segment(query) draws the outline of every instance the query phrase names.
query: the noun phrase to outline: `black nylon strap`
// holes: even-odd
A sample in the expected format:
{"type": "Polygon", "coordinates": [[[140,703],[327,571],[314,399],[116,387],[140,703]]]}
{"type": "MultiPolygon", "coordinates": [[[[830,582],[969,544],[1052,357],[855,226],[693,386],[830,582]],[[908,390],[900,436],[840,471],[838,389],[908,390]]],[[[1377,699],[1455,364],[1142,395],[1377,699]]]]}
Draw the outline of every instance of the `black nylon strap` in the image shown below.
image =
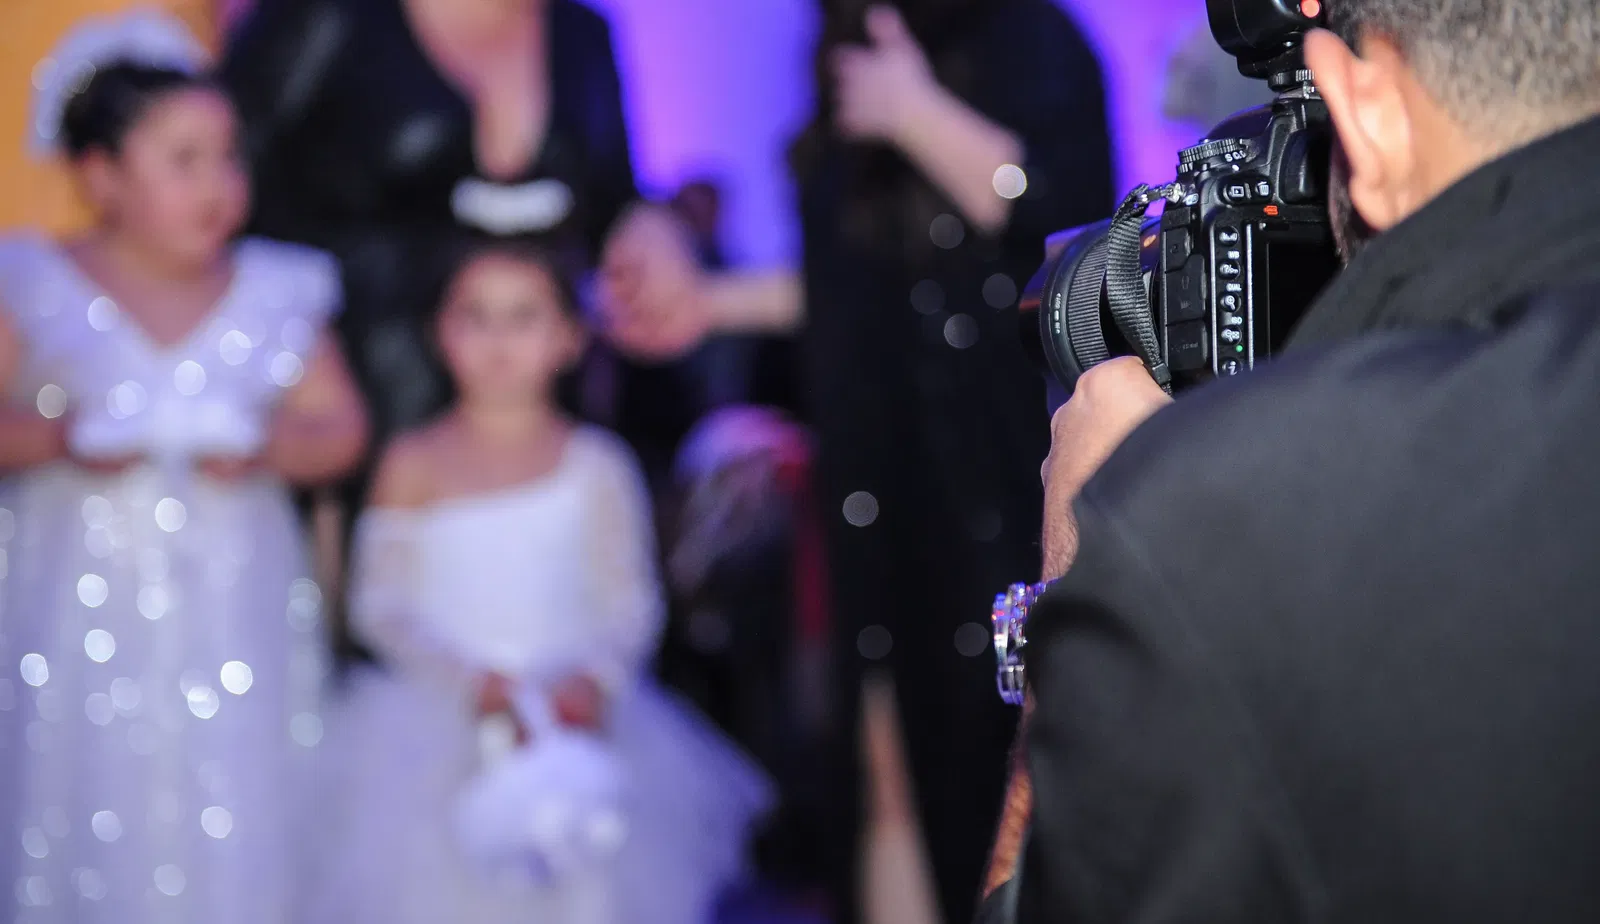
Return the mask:
{"type": "Polygon", "coordinates": [[[1159,385],[1170,394],[1171,373],[1161,353],[1140,264],[1140,248],[1144,215],[1150,203],[1149,186],[1141,184],[1124,199],[1116,211],[1107,235],[1106,288],[1111,313],[1124,337],[1135,350],[1159,385]]]}

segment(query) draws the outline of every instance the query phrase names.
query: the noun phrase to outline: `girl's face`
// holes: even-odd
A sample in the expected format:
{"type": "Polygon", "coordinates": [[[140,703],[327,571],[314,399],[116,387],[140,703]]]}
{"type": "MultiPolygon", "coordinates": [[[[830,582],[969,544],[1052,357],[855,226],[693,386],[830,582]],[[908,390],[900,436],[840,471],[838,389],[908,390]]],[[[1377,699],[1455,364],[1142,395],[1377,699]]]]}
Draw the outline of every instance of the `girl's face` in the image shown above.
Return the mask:
{"type": "Polygon", "coordinates": [[[579,360],[586,341],[582,331],[563,309],[561,292],[551,274],[539,265],[505,255],[491,254],[472,259],[457,275],[449,287],[439,320],[439,334],[444,357],[463,399],[496,403],[521,402],[534,398],[549,399],[555,379],[579,360]]]}
{"type": "Polygon", "coordinates": [[[236,116],[225,96],[206,87],[178,90],[154,102],[125,135],[119,153],[96,151],[86,156],[84,164],[90,192],[109,224],[176,263],[195,264],[212,261],[244,222],[249,206],[248,178],[238,152],[236,116]]]}

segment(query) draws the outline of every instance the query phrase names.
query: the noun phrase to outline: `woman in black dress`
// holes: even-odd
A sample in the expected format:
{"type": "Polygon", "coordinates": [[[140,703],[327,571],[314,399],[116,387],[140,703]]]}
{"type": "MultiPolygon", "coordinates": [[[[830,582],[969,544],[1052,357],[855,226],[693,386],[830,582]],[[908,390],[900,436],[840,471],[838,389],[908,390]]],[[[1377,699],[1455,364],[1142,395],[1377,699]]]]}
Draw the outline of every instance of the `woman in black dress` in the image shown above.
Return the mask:
{"type": "MultiPolygon", "coordinates": [[[[693,269],[688,248],[665,216],[629,225],[605,258],[615,341],[640,354],[672,355],[714,330],[800,330],[805,348],[803,398],[819,436],[822,512],[828,526],[843,715],[841,803],[855,801],[856,705],[864,674],[881,670],[893,678],[914,797],[946,922],[970,920],[1004,787],[1007,754],[1017,717],[997,700],[985,624],[994,595],[1011,582],[1038,579],[1039,468],[1049,444],[1043,385],[1022,354],[1008,308],[1041,260],[1047,233],[1108,216],[1115,196],[1099,66],[1084,38],[1051,0],[906,0],[869,11],[866,0],[826,0],[817,74],[821,106],[795,149],[804,249],[802,268],[755,275],[708,275],[693,269]]],[[[860,812],[852,806],[839,833],[843,845],[854,839],[860,812]]],[[[840,876],[854,874],[854,850],[840,849],[840,876]]],[[[877,813],[896,800],[873,796],[877,813]]]]}
{"type": "MultiPolygon", "coordinates": [[[[262,0],[236,33],[223,62],[221,75],[240,107],[257,188],[255,231],[328,249],[342,260],[347,300],[338,328],[367,400],[379,439],[424,420],[447,402],[446,385],[428,344],[429,316],[461,242],[482,235],[532,237],[561,252],[576,269],[591,267],[610,227],[636,192],[608,24],[575,0],[262,0]]],[[[360,504],[365,479],[348,485],[347,507],[360,504]]]]}

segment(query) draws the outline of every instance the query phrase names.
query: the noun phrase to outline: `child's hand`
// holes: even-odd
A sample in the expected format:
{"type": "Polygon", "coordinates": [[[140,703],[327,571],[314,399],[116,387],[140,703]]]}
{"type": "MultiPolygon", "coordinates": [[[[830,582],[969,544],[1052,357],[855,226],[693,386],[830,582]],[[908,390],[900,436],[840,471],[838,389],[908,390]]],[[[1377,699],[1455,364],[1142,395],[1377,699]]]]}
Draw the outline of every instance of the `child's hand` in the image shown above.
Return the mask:
{"type": "Polygon", "coordinates": [[[504,715],[514,719],[516,726],[516,742],[519,746],[527,744],[529,740],[528,731],[516,713],[512,699],[515,687],[514,682],[501,674],[492,672],[482,676],[478,682],[475,706],[476,715],[480,718],[496,715],[504,715]]]}
{"type": "Polygon", "coordinates": [[[492,672],[482,676],[477,685],[476,714],[480,717],[513,712],[512,696],[514,689],[514,683],[502,674],[492,672]]]}
{"type": "Polygon", "coordinates": [[[558,721],[565,726],[594,730],[600,727],[604,718],[605,702],[604,694],[598,683],[588,676],[573,675],[557,683],[552,690],[552,703],[558,721]]]}
{"type": "Polygon", "coordinates": [[[112,456],[86,456],[68,455],[72,462],[79,467],[94,474],[108,476],[120,474],[144,461],[145,457],[137,452],[112,456]]]}
{"type": "Polygon", "coordinates": [[[197,470],[206,477],[223,482],[236,482],[261,470],[263,461],[257,457],[217,455],[201,457],[196,465],[197,470]]]}

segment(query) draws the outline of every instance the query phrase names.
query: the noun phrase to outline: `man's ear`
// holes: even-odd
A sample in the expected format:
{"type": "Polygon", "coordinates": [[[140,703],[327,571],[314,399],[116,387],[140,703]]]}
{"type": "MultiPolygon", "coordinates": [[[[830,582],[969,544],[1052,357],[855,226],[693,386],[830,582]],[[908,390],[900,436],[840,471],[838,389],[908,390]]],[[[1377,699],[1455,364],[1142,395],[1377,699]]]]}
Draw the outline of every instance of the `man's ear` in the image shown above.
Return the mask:
{"type": "Polygon", "coordinates": [[[1324,30],[1316,30],[1306,36],[1305,56],[1332,119],[1349,165],[1348,188],[1352,205],[1368,226],[1383,232],[1404,218],[1411,208],[1409,191],[1414,166],[1411,162],[1412,134],[1403,93],[1394,77],[1405,62],[1393,44],[1376,36],[1362,40],[1363,56],[1358,56],[1340,38],[1324,30]]]}

